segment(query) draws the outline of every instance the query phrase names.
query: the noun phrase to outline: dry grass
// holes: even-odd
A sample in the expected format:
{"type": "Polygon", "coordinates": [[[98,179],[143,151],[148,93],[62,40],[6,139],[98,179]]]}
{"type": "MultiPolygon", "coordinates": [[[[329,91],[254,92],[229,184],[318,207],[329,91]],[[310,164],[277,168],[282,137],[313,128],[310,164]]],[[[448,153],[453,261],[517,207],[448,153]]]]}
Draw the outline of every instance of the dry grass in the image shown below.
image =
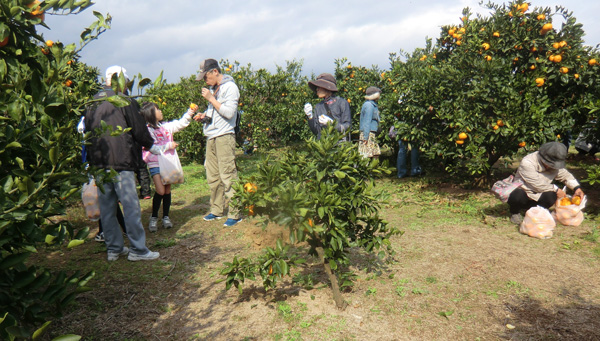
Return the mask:
{"type": "MultiPolygon", "coordinates": [[[[252,218],[233,228],[223,228],[222,222],[204,222],[201,217],[206,211],[208,198],[200,166],[188,170],[188,183],[175,189],[172,217],[176,228],[148,235],[148,245],[162,253],[158,262],[132,263],[124,259],[108,264],[103,245],[90,241],[72,251],[42,250],[36,261],[51,267],[88,270],[96,269],[97,275],[90,283],[94,290],[81,295],[62,319],[55,321],[51,336],[67,333],[79,334],[88,340],[475,340],[505,339],[552,340],[600,340],[600,278],[597,274],[600,258],[597,234],[589,234],[599,227],[594,215],[588,215],[581,227],[558,226],[552,239],[538,240],[522,235],[508,220],[508,208],[487,192],[466,190],[447,184],[437,183],[435,178],[380,181],[378,186],[391,194],[381,214],[391,223],[406,232],[392,242],[398,254],[384,262],[360,253],[352,253],[358,279],[352,291],[343,294],[349,305],[343,312],[336,309],[319,267],[311,261],[295,273],[303,273],[305,286],[287,279],[277,290],[265,292],[259,281],[246,283],[242,296],[235,290],[225,291],[219,272],[222,263],[238,256],[254,255],[286,233],[273,225],[264,232],[252,218]],[[310,280],[313,288],[306,289],[310,280]]],[[[69,218],[76,224],[95,224],[84,221],[81,207],[73,207],[69,218]]],[[[594,200],[599,194],[590,191],[591,212],[598,212],[594,200]]],[[[144,201],[144,223],[148,218],[150,201],[144,201]]]]}

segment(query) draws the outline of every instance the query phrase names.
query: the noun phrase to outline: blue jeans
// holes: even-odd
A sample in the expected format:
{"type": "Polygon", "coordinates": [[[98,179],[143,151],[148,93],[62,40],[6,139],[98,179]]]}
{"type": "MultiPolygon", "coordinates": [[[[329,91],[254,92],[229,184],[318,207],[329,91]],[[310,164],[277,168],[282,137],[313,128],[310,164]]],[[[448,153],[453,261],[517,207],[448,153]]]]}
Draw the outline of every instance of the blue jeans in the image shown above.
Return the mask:
{"type": "Polygon", "coordinates": [[[122,203],[127,236],[133,253],[144,255],[150,251],[146,246],[146,238],[144,228],[141,221],[141,210],[136,188],[135,175],[134,171],[120,171],[116,178],[116,182],[108,182],[103,184],[105,192],[103,194],[98,188],[98,197],[105,240],[108,252],[117,253],[122,252],[124,245],[123,235],[119,226],[116,216],[118,202],[122,203]]]}
{"type": "Polygon", "coordinates": [[[397,157],[397,177],[402,178],[408,175],[411,176],[415,176],[420,175],[422,171],[419,162],[419,152],[418,147],[413,145],[411,149],[411,170],[409,175],[407,169],[407,150],[406,146],[401,139],[398,141],[399,145],[399,149],[397,157]]]}

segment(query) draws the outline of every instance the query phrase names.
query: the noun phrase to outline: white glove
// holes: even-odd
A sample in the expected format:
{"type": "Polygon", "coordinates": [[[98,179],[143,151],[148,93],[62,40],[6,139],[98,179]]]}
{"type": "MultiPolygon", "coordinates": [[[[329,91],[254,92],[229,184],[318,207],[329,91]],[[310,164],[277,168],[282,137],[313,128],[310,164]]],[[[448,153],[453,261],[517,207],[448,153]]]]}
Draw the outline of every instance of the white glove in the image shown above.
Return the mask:
{"type": "Polygon", "coordinates": [[[310,103],[306,103],[304,107],[304,111],[308,119],[312,119],[313,115],[313,108],[311,104],[310,103]]]}
{"type": "Polygon", "coordinates": [[[326,125],[334,121],[329,117],[325,115],[321,115],[320,117],[319,115],[319,123],[322,125],[326,125]]]}

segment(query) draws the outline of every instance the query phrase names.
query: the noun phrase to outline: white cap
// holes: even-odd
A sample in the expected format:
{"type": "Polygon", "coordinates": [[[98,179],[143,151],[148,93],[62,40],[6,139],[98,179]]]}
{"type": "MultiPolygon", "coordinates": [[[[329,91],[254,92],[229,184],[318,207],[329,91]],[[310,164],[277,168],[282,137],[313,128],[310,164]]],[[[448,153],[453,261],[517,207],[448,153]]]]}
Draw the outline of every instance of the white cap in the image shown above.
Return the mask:
{"type": "Polygon", "coordinates": [[[125,78],[128,79],[129,79],[128,75],[126,73],[126,69],[122,67],[117,65],[113,65],[113,66],[108,67],[106,71],[105,76],[107,80],[112,78],[112,75],[116,73],[117,74],[123,73],[125,78]]]}

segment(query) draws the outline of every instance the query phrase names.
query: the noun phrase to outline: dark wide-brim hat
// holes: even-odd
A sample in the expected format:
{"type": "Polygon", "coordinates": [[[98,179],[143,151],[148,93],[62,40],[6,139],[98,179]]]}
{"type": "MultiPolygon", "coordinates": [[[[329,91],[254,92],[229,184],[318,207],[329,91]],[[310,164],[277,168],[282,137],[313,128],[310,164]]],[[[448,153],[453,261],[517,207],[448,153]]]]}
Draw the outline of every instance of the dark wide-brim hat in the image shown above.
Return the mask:
{"type": "Polygon", "coordinates": [[[322,73],[314,80],[308,82],[310,89],[316,92],[316,88],[319,87],[327,90],[333,92],[337,92],[338,90],[336,80],[334,76],[328,73],[322,73]]]}
{"type": "Polygon", "coordinates": [[[538,154],[542,162],[552,169],[561,169],[565,167],[565,163],[567,156],[568,152],[567,147],[563,144],[559,142],[549,142],[544,144],[539,148],[539,152],[538,154]]]}

